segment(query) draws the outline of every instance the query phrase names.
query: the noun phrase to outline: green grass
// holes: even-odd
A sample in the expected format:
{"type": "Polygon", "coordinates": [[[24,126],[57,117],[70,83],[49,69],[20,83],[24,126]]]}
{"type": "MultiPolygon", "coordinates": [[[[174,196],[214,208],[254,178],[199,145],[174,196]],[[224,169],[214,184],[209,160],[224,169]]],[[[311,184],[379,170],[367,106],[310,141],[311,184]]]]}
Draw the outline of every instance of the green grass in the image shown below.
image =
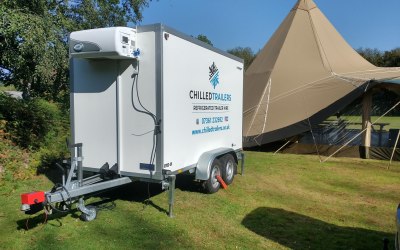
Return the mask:
{"type": "MultiPolygon", "coordinates": [[[[400,117],[392,116],[386,116],[382,117],[378,116],[371,116],[371,122],[374,123],[378,123],[375,125],[373,125],[375,129],[375,130],[379,131],[380,127],[378,124],[380,123],[387,123],[389,124],[383,126],[382,129],[384,131],[389,131],[389,129],[400,129],[400,117]]],[[[360,123],[358,124],[350,124],[345,127],[348,129],[357,129],[361,130],[362,128],[361,124],[362,122],[362,117],[360,116],[341,116],[341,120],[342,119],[351,123],[360,123]]],[[[334,116],[332,116],[327,119],[327,121],[337,121],[337,118],[334,116]]]]}
{"type": "Polygon", "coordinates": [[[1,83],[0,84],[0,91],[16,91],[16,88],[12,85],[6,86],[1,83]]]}
{"type": "Polygon", "coordinates": [[[175,219],[168,218],[165,212],[168,207],[167,192],[161,192],[159,185],[150,185],[150,191],[152,195],[150,204],[144,207],[143,203],[147,195],[147,185],[138,182],[99,196],[90,198],[87,203],[96,202],[108,197],[116,197],[114,209],[100,211],[96,220],[91,222],[83,222],[79,220],[77,212],[61,216],[50,216],[48,223],[43,225],[44,216],[40,214],[32,216],[29,221],[29,231],[25,230],[26,216],[19,211],[19,193],[35,190],[49,190],[53,184],[44,176],[38,176],[27,180],[15,182],[0,181],[0,248],[9,249],[263,249],[381,249],[383,237],[390,238],[392,248],[395,229],[395,211],[400,198],[400,162],[395,162],[388,171],[386,161],[336,158],[322,165],[315,156],[287,155],[274,155],[267,153],[246,152],[246,167],[244,176],[237,175],[228,190],[220,190],[217,194],[209,195],[199,192],[199,185],[193,185],[188,178],[178,178],[175,205],[175,219]]]}

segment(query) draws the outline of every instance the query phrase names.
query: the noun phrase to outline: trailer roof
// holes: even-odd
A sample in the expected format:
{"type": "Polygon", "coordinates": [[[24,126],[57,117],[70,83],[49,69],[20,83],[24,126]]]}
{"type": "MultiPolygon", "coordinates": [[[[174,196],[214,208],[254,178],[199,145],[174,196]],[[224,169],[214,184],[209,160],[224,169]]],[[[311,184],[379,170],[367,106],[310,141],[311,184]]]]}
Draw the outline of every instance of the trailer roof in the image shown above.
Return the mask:
{"type": "Polygon", "coordinates": [[[171,33],[172,34],[186,40],[212,51],[220,54],[237,61],[241,63],[245,62],[244,61],[243,59],[217,48],[199,40],[193,37],[183,33],[175,29],[161,23],[157,23],[155,24],[145,25],[137,27],[137,30],[142,31],[154,31],[171,33]]]}

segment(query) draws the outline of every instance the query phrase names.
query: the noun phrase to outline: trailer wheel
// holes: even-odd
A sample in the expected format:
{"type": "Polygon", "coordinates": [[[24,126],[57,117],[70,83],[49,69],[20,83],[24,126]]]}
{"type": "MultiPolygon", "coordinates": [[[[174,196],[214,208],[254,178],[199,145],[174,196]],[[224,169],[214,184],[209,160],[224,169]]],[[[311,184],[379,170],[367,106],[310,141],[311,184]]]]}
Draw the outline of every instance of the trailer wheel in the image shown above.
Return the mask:
{"type": "Polygon", "coordinates": [[[227,185],[231,184],[233,182],[234,176],[237,170],[237,164],[234,158],[231,154],[227,154],[223,156],[221,160],[222,160],[222,177],[224,181],[227,185]]]}
{"type": "Polygon", "coordinates": [[[81,220],[86,221],[91,221],[95,219],[97,215],[97,210],[95,206],[87,206],[86,208],[89,212],[89,214],[83,213],[80,215],[81,220]]]}
{"type": "Polygon", "coordinates": [[[217,175],[221,176],[221,171],[222,165],[220,160],[216,159],[215,159],[212,164],[210,171],[210,174],[209,179],[203,182],[203,186],[206,192],[211,194],[217,192],[220,188],[221,185],[220,184],[216,177],[217,175]]]}

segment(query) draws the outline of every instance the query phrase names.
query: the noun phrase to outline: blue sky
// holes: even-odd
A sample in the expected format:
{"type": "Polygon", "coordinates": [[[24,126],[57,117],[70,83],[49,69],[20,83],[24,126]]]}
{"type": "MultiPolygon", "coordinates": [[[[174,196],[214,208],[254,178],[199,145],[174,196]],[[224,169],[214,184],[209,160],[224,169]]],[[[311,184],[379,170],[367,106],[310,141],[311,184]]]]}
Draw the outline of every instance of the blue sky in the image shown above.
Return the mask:
{"type": "MultiPolygon", "coordinates": [[[[211,40],[215,47],[225,50],[239,46],[250,47],[256,52],[262,48],[295,4],[296,0],[167,0],[152,0],[149,7],[143,11],[144,18],[141,24],[163,23],[189,35],[197,36],[199,34],[204,34],[211,40]]],[[[381,50],[389,50],[400,47],[400,0],[314,0],[320,9],[353,48],[377,48],[381,50]]]]}

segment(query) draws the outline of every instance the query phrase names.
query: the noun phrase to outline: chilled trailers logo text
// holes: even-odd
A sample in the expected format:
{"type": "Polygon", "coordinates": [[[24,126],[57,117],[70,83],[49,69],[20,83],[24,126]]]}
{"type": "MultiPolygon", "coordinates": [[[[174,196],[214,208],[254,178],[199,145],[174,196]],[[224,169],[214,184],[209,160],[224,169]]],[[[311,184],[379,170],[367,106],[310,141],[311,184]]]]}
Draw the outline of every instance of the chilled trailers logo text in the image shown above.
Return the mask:
{"type": "Polygon", "coordinates": [[[216,85],[220,84],[219,83],[219,71],[214,61],[213,63],[209,68],[209,80],[215,90],[216,85]]]}
{"type": "Polygon", "coordinates": [[[190,99],[199,100],[205,100],[224,101],[231,101],[231,94],[219,93],[211,92],[199,91],[195,90],[191,90],[190,89],[189,94],[190,99]]]}

